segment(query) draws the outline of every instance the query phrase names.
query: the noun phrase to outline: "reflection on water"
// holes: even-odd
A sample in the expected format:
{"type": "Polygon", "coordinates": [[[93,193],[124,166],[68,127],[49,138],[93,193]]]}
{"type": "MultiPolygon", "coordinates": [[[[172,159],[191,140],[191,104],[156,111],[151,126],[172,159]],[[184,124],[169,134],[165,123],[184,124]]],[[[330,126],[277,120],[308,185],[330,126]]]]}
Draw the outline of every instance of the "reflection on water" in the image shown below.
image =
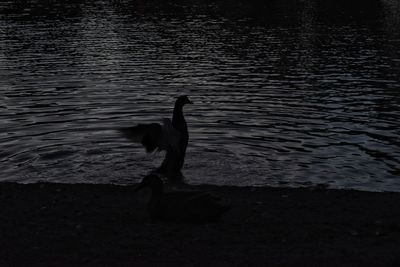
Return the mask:
{"type": "Polygon", "coordinates": [[[131,144],[119,136],[113,129],[142,122],[152,122],[171,113],[175,95],[188,94],[196,104],[186,108],[191,137],[185,169],[188,182],[242,185],[301,185],[324,184],[333,187],[400,191],[400,90],[400,9],[398,1],[385,0],[307,1],[288,0],[282,1],[91,1],[74,0],[62,1],[31,0],[0,2],[0,160],[2,168],[0,180],[27,182],[38,181],[133,183],[161,162],[163,155],[146,155],[141,147],[131,144]]]}

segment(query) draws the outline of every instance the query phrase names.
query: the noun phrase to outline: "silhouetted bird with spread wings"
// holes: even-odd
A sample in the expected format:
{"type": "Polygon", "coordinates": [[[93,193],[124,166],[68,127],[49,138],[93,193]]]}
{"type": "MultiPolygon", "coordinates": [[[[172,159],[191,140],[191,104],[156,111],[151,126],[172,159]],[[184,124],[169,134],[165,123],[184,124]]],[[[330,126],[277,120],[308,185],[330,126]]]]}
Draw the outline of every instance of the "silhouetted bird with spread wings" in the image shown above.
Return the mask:
{"type": "Polygon", "coordinates": [[[189,138],[187,126],[183,113],[183,108],[185,104],[192,104],[192,103],[187,96],[179,96],[176,101],[173,112],[172,121],[167,118],[162,119],[162,124],[157,123],[145,124],[139,124],[136,126],[118,129],[127,138],[135,142],[141,143],[145,148],[148,153],[165,150],[166,154],[165,158],[161,165],[156,171],[166,176],[170,181],[177,182],[182,181],[183,177],[181,170],[183,166],[189,138]]]}

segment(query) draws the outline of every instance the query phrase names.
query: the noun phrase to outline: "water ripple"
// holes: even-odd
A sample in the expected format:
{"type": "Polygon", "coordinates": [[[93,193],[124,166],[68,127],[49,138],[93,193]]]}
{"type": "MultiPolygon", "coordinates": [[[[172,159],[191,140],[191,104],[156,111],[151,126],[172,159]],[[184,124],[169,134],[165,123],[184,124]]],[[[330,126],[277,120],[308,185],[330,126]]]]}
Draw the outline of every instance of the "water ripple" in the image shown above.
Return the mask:
{"type": "Polygon", "coordinates": [[[330,0],[316,5],[317,0],[294,9],[287,1],[266,7],[257,1],[247,4],[239,1],[223,7],[218,3],[178,4],[174,1],[151,1],[142,5],[136,1],[52,1],[31,0],[20,6],[11,1],[1,2],[0,33],[0,159],[2,167],[1,180],[32,182],[40,180],[62,182],[93,182],[134,183],[149,170],[157,166],[163,158],[162,154],[146,155],[139,145],[129,143],[115,132],[114,128],[146,122],[155,122],[171,114],[174,97],[181,94],[189,94],[196,104],[186,108],[191,138],[184,172],[189,182],[238,185],[283,185],[302,186],[322,183],[332,187],[400,191],[400,93],[400,52],[399,25],[390,2],[385,2],[379,17],[366,6],[362,17],[352,14],[337,20],[324,12],[330,0]]]}

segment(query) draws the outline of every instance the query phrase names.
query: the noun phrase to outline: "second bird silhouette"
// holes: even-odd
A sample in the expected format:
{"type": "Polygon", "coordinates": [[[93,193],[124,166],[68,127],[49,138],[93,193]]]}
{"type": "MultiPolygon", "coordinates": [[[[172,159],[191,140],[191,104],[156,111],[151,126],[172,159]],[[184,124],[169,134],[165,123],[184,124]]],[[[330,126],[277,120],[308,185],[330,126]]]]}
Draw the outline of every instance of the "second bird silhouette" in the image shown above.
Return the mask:
{"type": "Polygon", "coordinates": [[[187,104],[193,104],[187,96],[179,96],[176,101],[173,112],[172,121],[170,119],[164,118],[162,124],[157,123],[147,124],[139,124],[135,126],[119,129],[127,138],[135,142],[140,142],[145,147],[147,152],[152,152],[156,150],[160,151],[165,149],[166,155],[161,165],[157,170],[157,172],[164,175],[172,182],[180,182],[184,179],[181,170],[183,166],[189,138],[189,135],[186,121],[183,114],[183,107],[187,104]]]}

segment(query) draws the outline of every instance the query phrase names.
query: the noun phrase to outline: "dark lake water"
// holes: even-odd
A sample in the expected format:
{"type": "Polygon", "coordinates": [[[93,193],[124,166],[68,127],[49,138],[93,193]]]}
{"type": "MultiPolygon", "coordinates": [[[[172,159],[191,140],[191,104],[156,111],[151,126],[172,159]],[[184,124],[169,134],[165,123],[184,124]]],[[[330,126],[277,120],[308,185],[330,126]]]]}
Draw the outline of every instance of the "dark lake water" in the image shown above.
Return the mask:
{"type": "Polygon", "coordinates": [[[146,173],[160,164],[164,154],[146,155],[142,147],[125,141],[114,129],[146,122],[157,122],[163,117],[170,117],[175,96],[188,94],[196,104],[184,108],[191,136],[184,171],[187,181],[192,184],[299,186],[322,184],[334,188],[400,191],[400,1],[325,0],[205,1],[73,0],[61,1],[41,0],[0,2],[0,181],[34,182],[39,181],[62,182],[116,183],[127,184],[136,182],[146,173]]]}

